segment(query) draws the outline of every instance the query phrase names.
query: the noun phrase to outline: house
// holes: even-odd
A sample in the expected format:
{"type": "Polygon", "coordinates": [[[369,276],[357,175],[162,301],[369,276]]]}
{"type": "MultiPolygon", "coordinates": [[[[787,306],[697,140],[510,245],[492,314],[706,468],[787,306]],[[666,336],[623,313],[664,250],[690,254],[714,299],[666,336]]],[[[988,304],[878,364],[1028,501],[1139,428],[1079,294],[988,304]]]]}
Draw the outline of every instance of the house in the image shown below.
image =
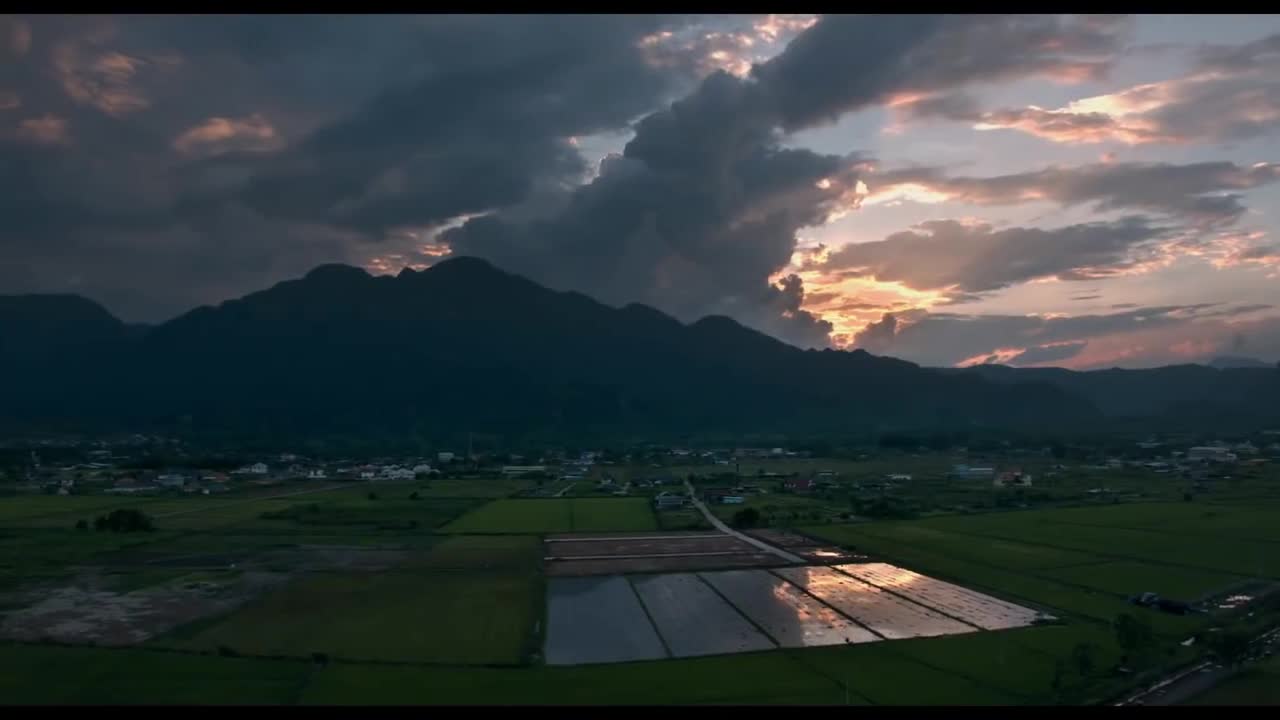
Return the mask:
{"type": "Polygon", "coordinates": [[[912,479],[912,475],[908,474],[888,474],[885,479],[890,482],[910,482],[912,479]]]}
{"type": "Polygon", "coordinates": [[[809,478],[794,478],[784,481],[783,488],[791,492],[800,493],[807,493],[812,491],[815,487],[816,483],[815,479],[809,478]]]}
{"type": "Polygon", "coordinates": [[[996,473],[993,467],[973,467],[963,464],[953,466],[948,476],[949,479],[984,480],[992,479],[996,473]]]}
{"type": "Polygon", "coordinates": [[[258,462],[251,465],[246,466],[233,471],[233,474],[246,475],[266,475],[268,472],[268,466],[261,462],[258,462]]]}
{"type": "Polygon", "coordinates": [[[419,463],[412,468],[412,471],[416,476],[421,475],[429,475],[437,473],[429,464],[423,463],[419,463]]]}
{"type": "Polygon", "coordinates": [[[227,473],[217,472],[208,472],[201,475],[200,480],[205,483],[226,483],[229,479],[227,473]]]}
{"type": "Polygon", "coordinates": [[[544,465],[507,465],[502,467],[501,474],[506,477],[520,477],[520,476],[546,473],[548,468],[544,465]]]}
{"type": "Polygon", "coordinates": [[[732,496],[736,494],[731,488],[709,488],[703,490],[702,495],[704,502],[719,503],[724,496],[732,496]]]}
{"type": "Polygon", "coordinates": [[[1216,446],[1201,446],[1189,448],[1186,454],[1186,459],[1191,462],[1233,462],[1238,458],[1235,454],[1230,452],[1227,448],[1216,446]]]}
{"type": "Polygon", "coordinates": [[[158,486],[165,487],[180,488],[184,486],[188,480],[187,476],[180,473],[172,472],[169,472],[158,475],[155,481],[158,486]]]}
{"type": "Polygon", "coordinates": [[[305,477],[310,480],[322,480],[327,478],[327,472],[322,468],[313,468],[315,469],[308,470],[305,477]]]}
{"type": "Polygon", "coordinates": [[[437,452],[437,458],[438,462],[442,464],[447,464],[453,461],[455,457],[454,453],[450,452],[437,452]]]}
{"type": "Polygon", "coordinates": [[[359,479],[364,480],[372,480],[376,478],[376,474],[373,470],[369,469],[359,471],[359,479]]]}
{"type": "Polygon", "coordinates": [[[745,498],[740,495],[726,495],[720,497],[720,504],[742,504],[745,502],[745,498]]]}
{"type": "Polygon", "coordinates": [[[413,470],[406,468],[402,468],[398,466],[391,466],[384,469],[382,473],[382,478],[389,480],[397,481],[412,480],[417,477],[413,470]]]}
{"type": "Polygon", "coordinates": [[[997,487],[1007,487],[1011,486],[1024,487],[1030,487],[1032,484],[1032,476],[1019,470],[1002,471],[994,480],[993,484],[997,487]]]}

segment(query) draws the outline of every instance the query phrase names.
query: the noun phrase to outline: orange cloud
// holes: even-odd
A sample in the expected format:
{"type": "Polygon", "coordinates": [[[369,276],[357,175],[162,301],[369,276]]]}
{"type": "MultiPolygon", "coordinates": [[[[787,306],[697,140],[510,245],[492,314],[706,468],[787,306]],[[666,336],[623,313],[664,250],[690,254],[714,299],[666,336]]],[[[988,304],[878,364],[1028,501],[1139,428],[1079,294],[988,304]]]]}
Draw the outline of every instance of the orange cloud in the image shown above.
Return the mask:
{"type": "Polygon", "coordinates": [[[69,142],[68,123],[66,119],[50,114],[25,120],[19,124],[16,134],[19,139],[39,144],[51,145],[56,144],[64,144],[69,142]]]}
{"type": "Polygon", "coordinates": [[[277,149],[280,145],[280,140],[275,129],[269,121],[258,113],[242,118],[212,117],[202,123],[183,132],[171,143],[178,152],[191,153],[196,151],[211,152],[223,152],[234,149],[241,150],[259,151],[277,149]]]}

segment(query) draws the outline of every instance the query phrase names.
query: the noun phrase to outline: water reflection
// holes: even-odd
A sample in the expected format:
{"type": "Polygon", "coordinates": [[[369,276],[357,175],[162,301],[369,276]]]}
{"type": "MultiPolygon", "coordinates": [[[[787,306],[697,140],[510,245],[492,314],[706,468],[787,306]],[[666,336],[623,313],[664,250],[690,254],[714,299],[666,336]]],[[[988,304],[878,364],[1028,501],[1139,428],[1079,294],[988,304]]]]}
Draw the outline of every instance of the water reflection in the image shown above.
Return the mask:
{"type": "Polygon", "coordinates": [[[904,598],[826,567],[780,568],[776,573],[799,586],[882,637],[892,639],[923,637],[972,632],[976,629],[904,598]]]}
{"type": "Polygon", "coordinates": [[[764,570],[746,570],[702,573],[702,577],[752,621],[783,647],[803,647],[868,642],[879,640],[877,636],[854,623],[785,580],[764,570]]]}
{"type": "Polygon", "coordinates": [[[1041,615],[1036,611],[965,588],[884,563],[839,564],[836,569],[862,581],[900,594],[910,600],[982,629],[992,630],[1019,627],[1032,624],[1041,615]]]}

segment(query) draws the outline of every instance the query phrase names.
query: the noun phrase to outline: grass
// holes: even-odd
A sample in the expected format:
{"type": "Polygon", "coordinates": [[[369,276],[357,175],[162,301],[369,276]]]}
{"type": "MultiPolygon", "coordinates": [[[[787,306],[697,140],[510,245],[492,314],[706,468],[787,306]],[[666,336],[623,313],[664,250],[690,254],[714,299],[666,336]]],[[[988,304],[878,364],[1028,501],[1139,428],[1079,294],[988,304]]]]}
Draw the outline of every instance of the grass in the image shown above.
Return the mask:
{"type": "Polygon", "coordinates": [[[647,501],[641,498],[559,498],[555,499],[508,499],[496,500],[466,514],[445,526],[443,530],[450,533],[532,534],[570,532],[647,531],[657,530],[657,522],[647,501]]]}
{"type": "Polygon", "coordinates": [[[22,645],[0,645],[0,695],[7,704],[278,704],[294,702],[312,673],[312,666],[306,663],[153,652],[142,650],[22,645]]]}
{"type": "Polygon", "coordinates": [[[225,645],[243,654],[305,657],[317,652],[343,659],[476,664],[515,664],[521,660],[533,623],[541,585],[527,573],[391,572],[368,575],[349,573],[326,573],[297,580],[185,639],[180,629],[166,641],[187,649],[212,650],[225,645]]]}
{"type": "Polygon", "coordinates": [[[488,703],[521,704],[640,704],[806,703],[839,704],[844,698],[837,684],[784,653],[764,653],[735,656],[573,667],[536,667],[524,669],[376,667],[334,664],[318,672],[301,700],[313,704],[465,704],[488,703]]]}
{"type": "Polygon", "coordinates": [[[1195,569],[1145,564],[1129,561],[1117,561],[1055,569],[1049,572],[1051,576],[1070,582],[1095,588],[1108,592],[1130,595],[1148,591],[1155,592],[1167,597],[1191,601],[1208,594],[1216,593],[1242,581],[1242,577],[1195,569]]]}

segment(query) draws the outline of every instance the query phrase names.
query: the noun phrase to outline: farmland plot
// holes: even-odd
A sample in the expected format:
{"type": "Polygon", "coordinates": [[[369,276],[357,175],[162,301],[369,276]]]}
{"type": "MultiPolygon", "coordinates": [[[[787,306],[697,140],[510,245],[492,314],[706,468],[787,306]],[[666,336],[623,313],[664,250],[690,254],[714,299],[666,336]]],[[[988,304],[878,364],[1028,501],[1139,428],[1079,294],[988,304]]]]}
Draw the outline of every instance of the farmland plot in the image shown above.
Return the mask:
{"type": "Polygon", "coordinates": [[[705,572],[700,575],[753,622],[762,628],[782,647],[803,647],[852,643],[874,642],[881,638],[848,620],[831,608],[824,605],[788,582],[763,570],[734,570],[717,572],[705,572]]]}
{"type": "Polygon", "coordinates": [[[550,581],[547,613],[548,621],[545,658],[548,665],[569,665],[663,658],[668,656],[635,592],[621,575],[602,578],[557,578],[550,581]]]}
{"type": "Polygon", "coordinates": [[[891,590],[968,623],[987,630],[1008,629],[1032,624],[1039,616],[1038,612],[996,598],[884,563],[835,565],[838,570],[882,588],[891,590]]]}
{"type": "Polygon", "coordinates": [[[887,639],[898,639],[975,632],[976,628],[957,621],[899,596],[825,567],[793,567],[777,569],[775,573],[800,586],[826,603],[887,639]]]}
{"type": "Polygon", "coordinates": [[[693,573],[681,573],[636,578],[634,585],[650,615],[674,657],[683,657],[744,652],[774,648],[775,644],[762,634],[721,597],[693,573]]]}

